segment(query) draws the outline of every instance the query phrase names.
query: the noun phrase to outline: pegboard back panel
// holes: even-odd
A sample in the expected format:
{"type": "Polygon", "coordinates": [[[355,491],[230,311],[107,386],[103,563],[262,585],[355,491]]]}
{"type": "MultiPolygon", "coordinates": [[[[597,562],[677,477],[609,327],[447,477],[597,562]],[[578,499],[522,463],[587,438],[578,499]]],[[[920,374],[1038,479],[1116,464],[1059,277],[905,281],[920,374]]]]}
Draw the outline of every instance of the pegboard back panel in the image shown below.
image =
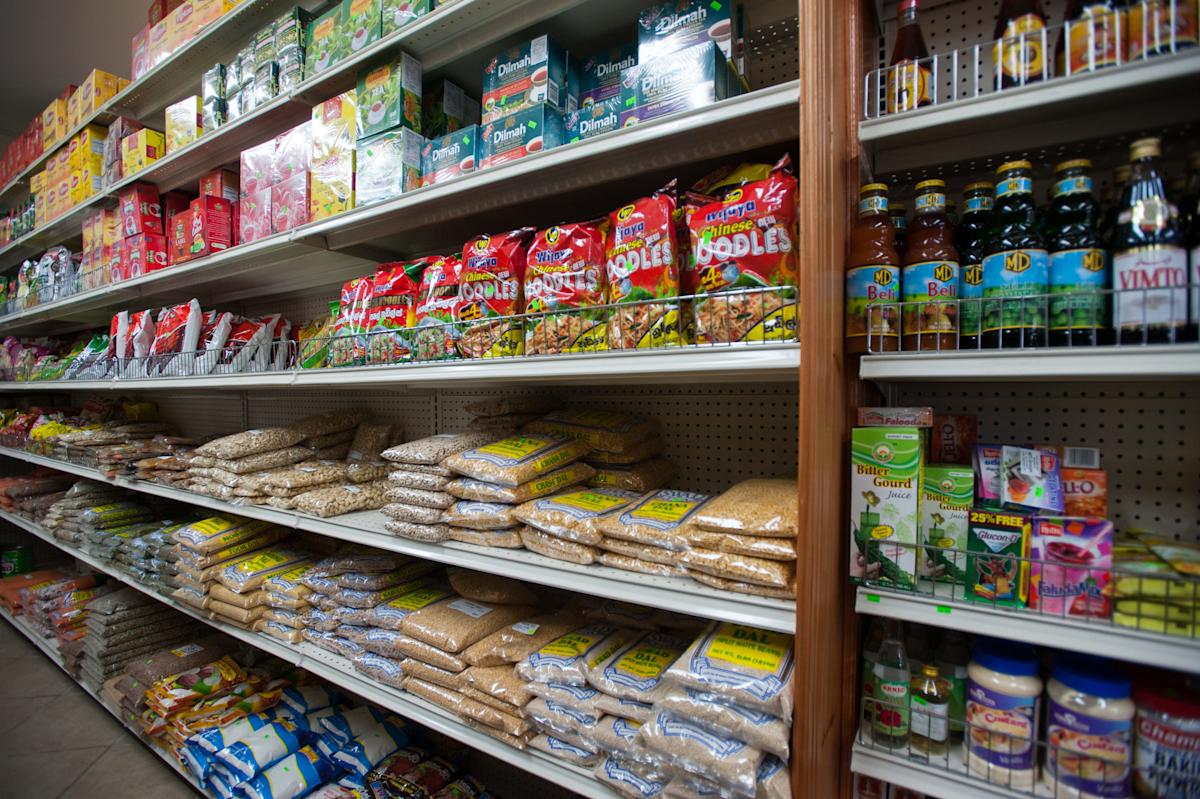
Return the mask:
{"type": "Polygon", "coordinates": [[[369,409],[377,420],[395,424],[397,440],[411,440],[437,433],[437,397],[434,391],[352,391],[337,391],[254,392],[247,395],[248,423],[250,427],[282,426],[309,415],[357,407],[369,409]]]}
{"type": "Polygon", "coordinates": [[[1200,404],[1200,389],[1182,384],[1072,384],[1039,386],[1021,384],[919,385],[897,384],[893,389],[892,403],[901,406],[931,406],[940,412],[974,414],[978,417],[980,441],[1021,444],[1055,444],[1100,448],[1102,466],[1108,473],[1109,515],[1119,531],[1142,530],[1157,532],[1184,540],[1200,541],[1200,428],[1195,416],[1200,404]]]}
{"type": "Polygon", "coordinates": [[[182,434],[201,439],[225,434],[245,428],[243,396],[242,392],[220,391],[204,392],[154,395],[143,398],[152,400],[158,404],[160,418],[176,425],[182,434]]]}

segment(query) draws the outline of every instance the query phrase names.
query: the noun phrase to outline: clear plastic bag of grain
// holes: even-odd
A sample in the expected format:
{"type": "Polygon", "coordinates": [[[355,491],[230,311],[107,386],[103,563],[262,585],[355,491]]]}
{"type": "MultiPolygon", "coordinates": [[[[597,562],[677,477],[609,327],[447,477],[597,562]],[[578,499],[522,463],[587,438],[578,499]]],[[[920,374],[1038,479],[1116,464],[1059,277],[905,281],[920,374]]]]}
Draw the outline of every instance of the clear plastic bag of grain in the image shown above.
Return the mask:
{"type": "Polygon", "coordinates": [[[598,545],[603,537],[598,527],[600,519],[607,515],[614,515],[626,508],[639,498],[638,494],[620,489],[598,488],[576,488],[548,497],[531,500],[517,507],[512,513],[516,518],[540,531],[565,540],[590,546],[598,545]]]}
{"type": "Polygon", "coordinates": [[[221,459],[233,460],[294,446],[305,437],[301,432],[287,428],[263,428],[249,430],[215,439],[196,448],[196,454],[221,459]]]}
{"type": "Polygon", "coordinates": [[[385,481],[387,485],[385,495],[389,502],[433,508],[441,510],[447,508],[455,501],[453,496],[445,492],[402,487],[389,480],[385,481]]]}
{"type": "Polygon", "coordinates": [[[262,478],[264,484],[281,488],[290,489],[319,486],[344,480],[346,476],[346,465],[335,461],[314,461],[303,462],[289,468],[272,472],[262,478]]]}
{"type": "Polygon", "coordinates": [[[652,705],[668,693],[670,686],[664,678],[666,671],[688,647],[689,641],[668,633],[650,631],[643,634],[602,662],[590,664],[588,668],[588,681],[591,686],[611,696],[630,699],[652,705]]]}
{"type": "Polygon", "coordinates": [[[517,673],[523,680],[550,683],[559,683],[583,687],[587,686],[587,669],[590,663],[604,660],[620,649],[635,636],[633,632],[613,625],[600,623],[588,625],[561,636],[532,653],[517,665],[517,673]]]}
{"type": "Polygon", "coordinates": [[[417,588],[397,596],[391,597],[371,606],[372,622],[375,627],[399,632],[402,622],[411,614],[432,604],[454,596],[447,586],[435,584],[417,588]]]}
{"type": "Polygon", "coordinates": [[[542,733],[531,739],[528,744],[530,748],[538,750],[570,764],[582,767],[593,767],[598,763],[600,755],[569,743],[560,738],[542,733]]]}
{"type": "Polygon", "coordinates": [[[398,487],[409,488],[430,491],[443,491],[452,478],[445,476],[402,470],[392,470],[387,474],[388,480],[398,487]]]}
{"type": "Polygon", "coordinates": [[[424,543],[440,543],[446,541],[451,535],[452,528],[444,524],[424,524],[388,519],[384,525],[385,529],[395,536],[424,543]]]}
{"type": "Polygon", "coordinates": [[[661,489],[643,495],[618,513],[606,515],[596,520],[593,526],[606,537],[628,541],[677,551],[687,549],[689,545],[683,533],[690,518],[702,510],[710,499],[707,495],[671,489],[661,489]]]}
{"type": "Polygon", "coordinates": [[[449,653],[459,653],[482,638],[531,614],[531,609],[524,605],[504,605],[480,602],[459,597],[428,606],[410,615],[401,623],[400,630],[404,634],[449,653]]]}
{"type": "Polygon", "coordinates": [[[351,482],[361,483],[387,479],[389,475],[388,465],[381,461],[350,461],[346,466],[346,476],[351,482]]]}
{"type": "Polygon", "coordinates": [[[463,658],[470,666],[495,666],[517,663],[550,642],[585,625],[584,619],[573,613],[557,614],[545,614],[523,619],[499,630],[473,644],[462,653],[463,658]]]}
{"type": "Polygon", "coordinates": [[[504,486],[470,478],[460,478],[449,481],[445,487],[446,491],[457,497],[468,500],[514,504],[519,504],[535,498],[549,495],[569,487],[587,482],[594,471],[590,466],[582,462],[575,462],[563,468],[555,470],[545,475],[518,486],[504,486]]]}
{"type": "Polygon", "coordinates": [[[608,551],[600,551],[597,556],[596,561],[601,565],[625,571],[664,577],[679,577],[688,575],[687,570],[677,565],[669,565],[618,554],[608,551]]]}
{"type": "Polygon", "coordinates": [[[465,598],[477,602],[501,605],[533,605],[539,601],[538,596],[520,581],[497,575],[456,567],[447,568],[447,578],[452,588],[465,598]]]}
{"type": "Polygon", "coordinates": [[[354,429],[370,416],[370,411],[362,408],[357,408],[312,415],[301,419],[288,425],[289,429],[299,432],[303,438],[315,438],[354,429]]]}
{"type": "Polygon", "coordinates": [[[746,625],[716,621],[709,624],[688,649],[668,670],[666,680],[681,691],[689,689],[718,695],[729,702],[777,716],[789,722],[792,714],[793,646],[793,636],[746,625]]]}
{"type": "Polygon", "coordinates": [[[643,441],[658,436],[659,428],[657,422],[648,418],[616,411],[567,408],[550,412],[526,426],[526,431],[565,436],[585,442],[594,450],[617,453],[624,452],[643,441]]]}
{"type": "Polygon", "coordinates": [[[795,541],[791,539],[754,536],[715,532],[701,529],[693,525],[684,531],[684,536],[691,547],[705,550],[779,561],[796,561],[795,541]]]}
{"type": "Polygon", "coordinates": [[[306,447],[293,446],[240,458],[235,460],[213,458],[208,465],[213,468],[218,468],[230,472],[243,475],[291,465],[305,460],[311,457],[311,453],[306,447]]]}
{"type": "Polygon", "coordinates": [[[299,495],[294,498],[296,509],[308,514],[324,518],[355,512],[381,509],[387,502],[385,495],[387,487],[386,480],[377,482],[320,488],[299,495]]]}
{"type": "Polygon", "coordinates": [[[517,527],[504,530],[480,531],[465,528],[449,527],[449,540],[479,546],[512,549],[520,549],[524,547],[517,527]]]}
{"type": "Polygon", "coordinates": [[[697,582],[710,587],[725,591],[782,600],[795,600],[795,588],[775,588],[724,578],[698,571],[689,571],[688,575],[697,582]]]}
{"type": "Polygon", "coordinates": [[[587,460],[598,468],[609,465],[633,465],[662,455],[664,448],[661,438],[653,437],[633,444],[627,449],[621,452],[594,451],[587,456],[587,460]]]}
{"type": "Polygon", "coordinates": [[[743,741],[754,747],[785,759],[789,757],[791,730],[790,724],[775,715],[743,707],[729,702],[719,695],[688,689],[682,691],[670,691],[656,701],[656,709],[670,712],[718,735],[743,741]]]}
{"type": "Polygon", "coordinates": [[[793,479],[751,479],[739,483],[715,498],[693,516],[692,523],[701,529],[751,536],[793,538],[797,535],[798,521],[797,481],[793,479]]]}
{"type": "Polygon", "coordinates": [[[506,664],[501,666],[485,667],[474,666],[466,671],[469,685],[476,690],[494,699],[522,709],[534,697],[528,690],[528,682],[521,678],[513,666],[506,664]]]}
{"type": "Polygon", "coordinates": [[[436,525],[442,521],[443,511],[439,509],[393,502],[383,507],[381,512],[390,519],[402,522],[425,525],[436,525]]]}
{"type": "Polygon", "coordinates": [[[440,520],[452,526],[481,530],[509,529],[518,525],[518,521],[513,514],[514,506],[502,503],[494,503],[459,500],[441,512],[440,520]]]}
{"type": "Polygon", "coordinates": [[[586,443],[554,435],[515,435],[458,453],[446,459],[444,465],[459,474],[486,482],[515,487],[548,474],[578,460],[591,450],[586,443]]]}
{"type": "Polygon", "coordinates": [[[757,775],[764,757],[762,751],[739,740],[716,735],[686,719],[665,711],[656,711],[654,717],[640,728],[639,737],[646,746],[672,768],[683,773],[702,775],[705,779],[723,788],[725,792],[747,799],[755,799],[757,775]]]}
{"type": "Polygon", "coordinates": [[[373,461],[379,458],[381,453],[387,448],[394,435],[394,428],[392,424],[363,422],[357,428],[351,442],[350,449],[347,459],[351,461],[373,461]]]}
{"type": "Polygon", "coordinates": [[[503,397],[491,397],[475,401],[466,405],[463,410],[472,416],[485,417],[499,416],[513,414],[543,414],[561,406],[561,401],[552,396],[541,394],[522,394],[503,397]]]}
{"type": "Polygon", "coordinates": [[[693,548],[680,553],[680,559],[690,572],[701,572],[725,579],[744,583],[748,583],[776,589],[788,589],[794,585],[795,573],[795,563],[790,561],[771,560],[742,555],[693,548]]]}
{"type": "Polygon", "coordinates": [[[596,779],[611,788],[617,793],[630,799],[653,799],[660,796],[670,779],[669,774],[661,767],[637,762],[614,755],[608,755],[597,766],[593,773],[596,779]]]}
{"type": "Polygon", "coordinates": [[[606,553],[659,565],[678,566],[679,556],[678,552],[672,550],[606,537],[597,546],[606,553]]]}
{"type": "Polygon", "coordinates": [[[452,455],[487,443],[493,438],[490,434],[483,432],[472,432],[468,433],[452,433],[438,434],[389,448],[380,454],[383,459],[391,462],[409,464],[436,465],[452,455]]]}
{"type": "Polygon", "coordinates": [[[338,446],[344,444],[348,445],[354,436],[354,429],[334,433],[327,435],[306,439],[304,446],[310,450],[323,449],[338,446]]]}
{"type": "Polygon", "coordinates": [[[667,458],[655,457],[640,462],[625,465],[611,464],[597,464],[594,475],[588,480],[588,485],[619,488],[627,490],[642,492],[654,491],[667,485],[678,474],[677,466],[667,458]]]}
{"type": "Polygon", "coordinates": [[[517,529],[522,545],[532,552],[553,559],[583,565],[589,565],[595,562],[600,551],[593,547],[560,538],[540,531],[530,526],[526,525],[517,529]]]}

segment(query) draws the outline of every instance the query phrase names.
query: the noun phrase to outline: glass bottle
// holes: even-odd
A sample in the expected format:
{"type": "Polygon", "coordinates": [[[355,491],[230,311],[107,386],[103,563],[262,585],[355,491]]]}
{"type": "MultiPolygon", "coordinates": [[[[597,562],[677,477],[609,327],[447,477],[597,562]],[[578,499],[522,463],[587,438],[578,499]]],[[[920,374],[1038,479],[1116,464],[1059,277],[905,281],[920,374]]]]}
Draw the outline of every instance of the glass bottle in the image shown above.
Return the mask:
{"type": "Polygon", "coordinates": [[[938,302],[930,300],[953,300],[957,297],[959,264],[957,250],[954,245],[954,229],[946,212],[945,182],[934,179],[920,182],[916,188],[915,213],[908,234],[903,260],[904,266],[901,283],[903,304],[903,350],[944,350],[957,348],[957,302],[938,302]]]}
{"type": "Polygon", "coordinates": [[[874,695],[875,665],[879,651],[884,639],[884,621],[874,617],[870,621],[866,637],[863,641],[860,680],[861,678],[862,708],[861,729],[864,735],[873,730],[875,711],[874,695]]]}
{"type": "Polygon", "coordinates": [[[959,223],[959,217],[957,211],[957,202],[951,197],[947,197],[946,204],[946,212],[950,222],[950,224],[956,228],[959,223]]]}
{"type": "Polygon", "coordinates": [[[1062,31],[1069,31],[1065,36],[1065,44],[1060,46],[1061,64],[1057,74],[1074,74],[1117,65],[1124,62],[1128,31],[1127,9],[1117,0],[1071,0],[1068,6],[1062,31]]]}
{"type": "Polygon", "coordinates": [[[964,735],[966,695],[968,675],[967,670],[970,658],[969,649],[965,635],[956,631],[948,631],[944,633],[935,655],[935,661],[941,675],[949,684],[948,716],[949,728],[949,738],[952,743],[960,743],[964,735]]]}
{"type": "Polygon", "coordinates": [[[1197,46],[1200,28],[1196,3],[1185,0],[1133,0],[1130,4],[1128,22],[1128,60],[1132,60],[1166,54],[1197,46]]]}
{"type": "Polygon", "coordinates": [[[889,620],[873,666],[873,696],[875,707],[872,729],[874,744],[890,749],[904,749],[909,743],[909,711],[910,673],[903,641],[903,631],[901,622],[889,620]]]}
{"type": "Polygon", "coordinates": [[[926,628],[916,625],[910,625],[907,629],[907,633],[904,640],[906,654],[910,671],[914,675],[919,673],[926,661],[930,660],[932,654],[926,636],[926,628]]]}
{"type": "Polygon", "coordinates": [[[1180,340],[1188,319],[1187,256],[1176,208],[1168,201],[1157,162],[1162,152],[1159,138],[1146,138],[1132,142],[1130,183],[1122,192],[1117,223],[1113,237],[1113,286],[1118,292],[1114,300],[1115,323],[1121,343],[1164,343],[1180,340]]]}
{"type": "Polygon", "coordinates": [[[897,31],[887,76],[886,97],[887,114],[892,114],[911,110],[931,104],[931,71],[928,51],[921,31],[918,13],[918,0],[900,0],[897,12],[897,31]]]}
{"type": "Polygon", "coordinates": [[[897,253],[903,254],[906,246],[908,222],[907,217],[907,208],[906,204],[898,202],[890,202],[889,214],[895,231],[895,246],[897,253]]]}
{"type": "Polygon", "coordinates": [[[895,232],[888,214],[888,188],[885,183],[865,184],[860,190],[858,218],[850,234],[850,250],[847,260],[846,285],[846,351],[852,353],[895,351],[899,349],[899,306],[894,304],[882,305],[878,303],[895,303],[898,299],[900,283],[900,259],[894,246],[895,232]]]}
{"type": "Polygon", "coordinates": [[[987,227],[994,201],[994,184],[985,181],[969,184],[964,191],[964,214],[956,230],[956,246],[958,250],[960,263],[959,307],[960,349],[974,349],[980,346],[982,311],[982,269],[983,247],[987,227]]]}
{"type": "Polygon", "coordinates": [[[1099,234],[1100,209],[1092,194],[1091,163],[1088,159],[1075,159],[1060,163],[1055,168],[1054,198],[1047,215],[1046,241],[1050,256],[1050,346],[1093,346],[1100,343],[1101,332],[1108,328],[1107,298],[1104,292],[1110,284],[1106,252],[1101,245],[1099,234]]]}
{"type": "Polygon", "coordinates": [[[911,731],[910,738],[912,755],[929,760],[947,759],[948,749],[949,727],[948,722],[950,691],[950,683],[939,675],[939,667],[928,662],[911,681],[911,731]]]}
{"type": "Polygon", "coordinates": [[[994,33],[993,58],[997,71],[996,78],[997,88],[1007,88],[1029,84],[1042,79],[1046,64],[1048,44],[1045,33],[1046,17],[1040,0],[1002,0],[994,33]]]}
{"type": "Polygon", "coordinates": [[[982,265],[982,281],[984,298],[982,344],[986,348],[1042,347],[1046,345],[1046,323],[1049,258],[1037,224],[1037,209],[1034,201],[1031,162],[1020,160],[1002,164],[997,170],[996,200],[989,222],[982,265]]]}

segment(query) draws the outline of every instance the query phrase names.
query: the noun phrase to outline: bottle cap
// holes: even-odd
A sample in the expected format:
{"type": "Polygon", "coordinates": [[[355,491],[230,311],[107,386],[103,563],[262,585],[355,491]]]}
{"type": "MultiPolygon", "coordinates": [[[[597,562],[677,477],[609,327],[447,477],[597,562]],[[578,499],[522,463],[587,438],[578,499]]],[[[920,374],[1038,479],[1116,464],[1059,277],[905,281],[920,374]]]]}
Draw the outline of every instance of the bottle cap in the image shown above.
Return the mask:
{"type": "Polygon", "coordinates": [[[890,207],[893,214],[906,212],[907,208],[906,204],[898,202],[893,202],[890,207]]]}
{"type": "Polygon", "coordinates": [[[911,8],[916,9],[918,8],[919,0],[901,0],[898,6],[898,13],[901,13],[911,8]]]}
{"type": "Polygon", "coordinates": [[[1161,139],[1154,137],[1149,137],[1134,141],[1130,146],[1130,160],[1137,160],[1145,158],[1156,157],[1161,156],[1161,139]]]}
{"type": "Polygon", "coordinates": [[[975,191],[984,190],[990,192],[994,192],[994,184],[986,181],[981,181],[972,183],[966,186],[963,193],[969,193],[975,191]]]}
{"type": "Polygon", "coordinates": [[[916,190],[918,194],[922,193],[926,190],[930,190],[939,189],[944,191],[946,185],[944,180],[938,179],[930,179],[919,182],[916,186],[916,190]]]}
{"type": "Polygon", "coordinates": [[[889,188],[887,184],[881,183],[870,183],[862,186],[860,190],[860,196],[871,192],[879,191],[888,192],[889,188]]]}
{"type": "Polygon", "coordinates": [[[937,665],[925,663],[922,668],[922,673],[926,676],[936,678],[939,674],[939,669],[937,665]]]}
{"type": "Polygon", "coordinates": [[[1113,173],[1115,182],[1120,183],[1127,183],[1131,173],[1131,169],[1128,164],[1124,164],[1115,168],[1113,173]]]}
{"type": "Polygon", "coordinates": [[[1017,170],[1032,170],[1032,164],[1027,160],[1016,160],[1001,164],[996,170],[996,174],[1000,175],[1017,170]]]}
{"type": "Polygon", "coordinates": [[[1089,159],[1081,158],[1064,161],[1058,164],[1053,169],[1056,174],[1072,169],[1092,169],[1092,163],[1089,159]]]}

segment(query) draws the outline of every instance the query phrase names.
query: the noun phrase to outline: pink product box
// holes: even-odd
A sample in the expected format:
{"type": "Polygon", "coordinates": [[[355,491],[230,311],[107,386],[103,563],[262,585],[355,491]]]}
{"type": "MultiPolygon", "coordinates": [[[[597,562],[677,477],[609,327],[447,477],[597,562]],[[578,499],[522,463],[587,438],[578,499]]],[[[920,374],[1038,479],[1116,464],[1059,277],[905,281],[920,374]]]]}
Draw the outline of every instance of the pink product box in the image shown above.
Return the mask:
{"type": "Polygon", "coordinates": [[[304,171],[273,186],[270,190],[270,211],[272,222],[272,231],[279,233],[309,222],[309,173],[304,171]]]}
{"type": "Polygon", "coordinates": [[[238,243],[248,243],[269,236],[273,233],[272,226],[271,201],[271,190],[267,188],[242,199],[239,204],[239,222],[238,243]]]}
{"type": "Polygon", "coordinates": [[[1089,618],[1109,618],[1112,611],[1109,586],[1111,581],[1113,529],[1112,521],[1093,517],[1039,517],[1034,520],[1031,551],[1032,564],[1029,606],[1047,615],[1062,617],[1089,618]]]}
{"type": "Polygon", "coordinates": [[[275,154],[272,163],[270,181],[271,185],[276,185],[290,179],[301,173],[307,173],[311,168],[311,122],[306,122],[278,136],[275,140],[275,154]]]}
{"type": "Polygon", "coordinates": [[[240,196],[244,199],[269,188],[271,184],[271,178],[276,149],[274,138],[263,143],[242,151],[240,159],[239,179],[240,183],[240,196]]]}

